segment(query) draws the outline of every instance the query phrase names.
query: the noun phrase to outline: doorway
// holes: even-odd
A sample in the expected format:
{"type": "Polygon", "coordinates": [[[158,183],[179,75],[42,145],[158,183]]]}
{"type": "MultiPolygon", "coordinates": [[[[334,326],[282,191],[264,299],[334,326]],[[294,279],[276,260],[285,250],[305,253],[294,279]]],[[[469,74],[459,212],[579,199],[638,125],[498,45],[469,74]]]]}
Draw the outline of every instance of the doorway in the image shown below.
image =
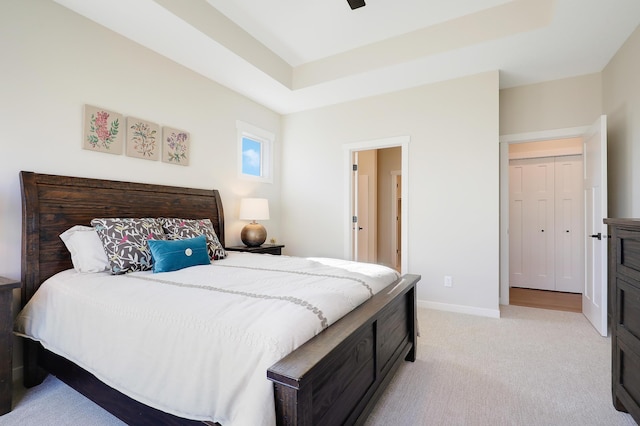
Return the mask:
{"type": "Polygon", "coordinates": [[[391,267],[402,273],[408,269],[408,221],[407,214],[408,190],[407,179],[402,179],[403,185],[396,188],[397,196],[392,195],[392,184],[399,181],[402,175],[408,176],[408,150],[410,138],[406,136],[395,137],[344,145],[345,157],[345,212],[345,258],[356,260],[362,252],[358,245],[366,244],[368,248],[374,243],[373,254],[367,254],[368,260],[391,267]],[[366,158],[371,150],[375,155],[375,172],[369,172],[367,178],[361,178],[357,172],[358,167],[354,167],[354,158],[359,158],[363,152],[366,158]],[[370,206],[365,215],[370,230],[366,231],[359,221],[365,217],[358,211],[363,206],[370,206]],[[359,182],[367,186],[368,197],[359,196],[359,182]],[[359,241],[358,235],[367,232],[366,243],[359,241]],[[397,216],[396,226],[392,227],[392,215],[397,216]],[[373,208],[371,199],[376,200],[373,208]]]}
{"type": "Polygon", "coordinates": [[[509,145],[513,144],[567,138],[581,137],[583,141],[585,228],[585,277],[582,298],[582,312],[601,335],[607,337],[607,228],[602,219],[607,217],[607,141],[606,134],[607,120],[605,115],[599,117],[591,126],[500,136],[500,273],[500,304],[509,305],[509,169],[509,145]]]}
{"type": "Polygon", "coordinates": [[[402,227],[401,208],[401,146],[357,151],[353,152],[353,220],[354,235],[353,254],[353,259],[362,262],[382,264],[393,268],[399,271],[401,263],[401,231],[402,227]]]}

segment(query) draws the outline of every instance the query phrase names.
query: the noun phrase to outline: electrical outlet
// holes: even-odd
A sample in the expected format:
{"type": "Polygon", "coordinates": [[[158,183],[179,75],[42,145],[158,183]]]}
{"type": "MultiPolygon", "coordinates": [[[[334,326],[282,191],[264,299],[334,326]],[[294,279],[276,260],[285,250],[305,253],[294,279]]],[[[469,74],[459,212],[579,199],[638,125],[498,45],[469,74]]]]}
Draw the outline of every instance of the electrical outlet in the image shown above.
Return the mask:
{"type": "Polygon", "coordinates": [[[444,279],[444,286],[447,287],[452,287],[452,276],[445,276],[444,279]]]}

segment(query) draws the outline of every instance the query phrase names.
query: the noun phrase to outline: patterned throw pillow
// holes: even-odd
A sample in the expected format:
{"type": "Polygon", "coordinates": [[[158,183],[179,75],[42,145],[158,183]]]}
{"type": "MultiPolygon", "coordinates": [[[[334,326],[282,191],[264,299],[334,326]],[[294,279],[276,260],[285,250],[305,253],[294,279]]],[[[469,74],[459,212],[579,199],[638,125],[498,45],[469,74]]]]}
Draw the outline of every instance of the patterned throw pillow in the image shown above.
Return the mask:
{"type": "Polygon", "coordinates": [[[150,270],[152,266],[152,259],[151,252],[147,243],[148,239],[166,239],[161,225],[155,218],[96,218],[91,221],[91,225],[95,228],[101,240],[110,265],[111,274],[123,274],[128,272],[150,270]]]}
{"type": "Polygon", "coordinates": [[[177,240],[196,237],[200,235],[205,235],[207,242],[209,256],[211,260],[222,259],[226,257],[226,253],[216,234],[210,219],[197,219],[165,218],[159,218],[159,220],[168,240],[177,240]]]}

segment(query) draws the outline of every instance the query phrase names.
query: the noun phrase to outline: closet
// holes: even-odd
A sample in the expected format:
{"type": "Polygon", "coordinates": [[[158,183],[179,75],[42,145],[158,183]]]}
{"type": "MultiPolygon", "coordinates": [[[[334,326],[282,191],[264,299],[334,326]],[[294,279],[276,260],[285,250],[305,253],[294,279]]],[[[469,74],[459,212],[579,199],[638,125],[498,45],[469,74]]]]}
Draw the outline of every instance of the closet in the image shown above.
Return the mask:
{"type": "Polygon", "coordinates": [[[509,258],[510,286],[515,287],[576,293],[581,293],[584,285],[584,220],[582,155],[564,155],[529,158],[511,159],[509,167],[509,191],[510,195],[509,226],[509,258]]]}

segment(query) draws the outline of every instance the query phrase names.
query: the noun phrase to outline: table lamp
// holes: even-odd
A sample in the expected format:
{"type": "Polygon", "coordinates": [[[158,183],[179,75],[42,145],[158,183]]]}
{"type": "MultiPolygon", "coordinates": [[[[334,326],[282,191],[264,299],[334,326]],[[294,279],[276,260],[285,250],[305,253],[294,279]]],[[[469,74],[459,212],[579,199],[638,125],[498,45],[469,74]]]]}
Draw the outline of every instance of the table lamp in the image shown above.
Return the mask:
{"type": "Polygon", "coordinates": [[[258,220],[269,220],[269,211],[268,200],[263,198],[243,198],[240,202],[240,212],[239,216],[241,220],[248,220],[252,221],[244,227],[241,232],[241,241],[248,247],[256,247],[262,245],[266,239],[267,233],[263,225],[256,222],[258,220]]]}

